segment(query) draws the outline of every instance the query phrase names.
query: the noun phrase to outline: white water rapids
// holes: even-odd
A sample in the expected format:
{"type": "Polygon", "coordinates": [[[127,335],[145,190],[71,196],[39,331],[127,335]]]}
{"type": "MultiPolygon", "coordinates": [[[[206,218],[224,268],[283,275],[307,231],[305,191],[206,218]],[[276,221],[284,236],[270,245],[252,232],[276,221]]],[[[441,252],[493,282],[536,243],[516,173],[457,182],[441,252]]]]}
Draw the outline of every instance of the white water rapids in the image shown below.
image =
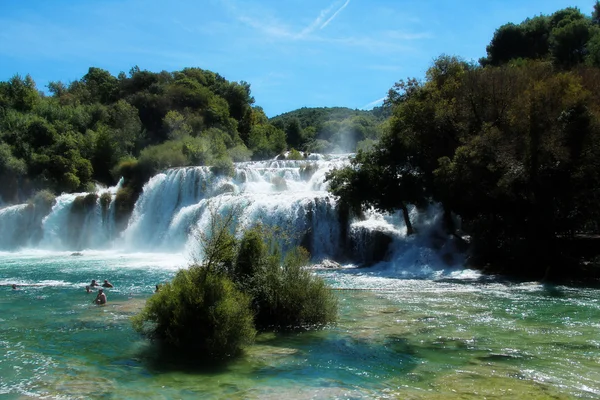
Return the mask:
{"type": "Polygon", "coordinates": [[[72,251],[110,250],[127,253],[152,252],[184,254],[190,256],[198,252],[197,232],[207,232],[213,212],[222,214],[234,207],[241,211],[237,221],[241,228],[260,223],[278,229],[282,244],[300,244],[308,248],[315,262],[325,259],[333,259],[344,263],[373,264],[386,258],[394,271],[399,264],[404,272],[414,266],[420,269],[442,265],[440,255],[454,252],[451,245],[442,243],[432,247],[431,233],[437,230],[439,213],[434,209],[424,215],[413,210],[412,217],[423,234],[413,238],[405,238],[405,226],[399,215],[385,215],[374,212],[366,212],[364,218],[341,222],[335,197],[327,191],[326,173],[349,163],[348,155],[313,155],[307,160],[276,160],[236,163],[234,176],[230,178],[213,174],[208,166],[170,169],[156,175],[146,183],[125,229],[118,231],[115,222],[114,200],[121,183],[114,188],[98,188],[96,202],[86,209],[83,216],[74,212],[74,203],[89,193],[62,194],[47,215],[38,215],[33,207],[26,204],[0,208],[0,250],[7,251],[35,250],[72,251]],[[110,203],[103,207],[101,198],[110,194],[110,203]]]}

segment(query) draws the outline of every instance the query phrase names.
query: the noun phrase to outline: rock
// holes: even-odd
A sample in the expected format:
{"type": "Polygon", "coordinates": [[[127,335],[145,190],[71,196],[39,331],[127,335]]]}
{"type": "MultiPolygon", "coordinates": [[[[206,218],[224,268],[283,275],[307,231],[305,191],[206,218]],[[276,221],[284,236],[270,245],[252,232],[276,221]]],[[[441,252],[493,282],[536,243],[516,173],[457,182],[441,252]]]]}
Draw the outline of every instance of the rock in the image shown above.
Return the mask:
{"type": "Polygon", "coordinates": [[[213,195],[219,195],[227,193],[234,193],[235,191],[235,187],[233,184],[229,183],[225,183],[220,186],[214,191],[213,195]]]}
{"type": "Polygon", "coordinates": [[[318,264],[314,265],[314,268],[321,269],[341,269],[342,267],[340,264],[334,261],[330,260],[323,260],[318,264]]]}
{"type": "Polygon", "coordinates": [[[79,252],[75,252],[70,254],[72,255],[70,256],[83,256],[83,253],[79,252]]]}

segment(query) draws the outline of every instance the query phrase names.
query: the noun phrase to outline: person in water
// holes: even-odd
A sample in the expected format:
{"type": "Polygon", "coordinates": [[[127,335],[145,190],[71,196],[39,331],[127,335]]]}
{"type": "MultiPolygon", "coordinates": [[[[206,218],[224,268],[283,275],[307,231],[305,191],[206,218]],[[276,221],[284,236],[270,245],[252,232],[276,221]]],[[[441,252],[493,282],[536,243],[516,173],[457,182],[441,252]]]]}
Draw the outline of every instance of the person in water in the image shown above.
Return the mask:
{"type": "Polygon", "coordinates": [[[85,288],[87,293],[91,293],[91,291],[90,286],[86,286],[85,288]]]}
{"type": "Polygon", "coordinates": [[[16,284],[12,284],[11,286],[13,290],[17,290],[18,288],[16,284]]]}
{"type": "Polygon", "coordinates": [[[103,289],[99,289],[98,294],[95,300],[95,303],[98,305],[103,305],[107,303],[107,299],[106,295],[103,291],[103,289]]]}
{"type": "Polygon", "coordinates": [[[90,286],[90,287],[94,288],[92,287],[101,286],[95,281],[97,280],[92,280],[90,286]]]}
{"type": "Polygon", "coordinates": [[[102,287],[108,288],[112,288],[113,286],[109,281],[105,279],[103,285],[102,283],[102,287]]]}

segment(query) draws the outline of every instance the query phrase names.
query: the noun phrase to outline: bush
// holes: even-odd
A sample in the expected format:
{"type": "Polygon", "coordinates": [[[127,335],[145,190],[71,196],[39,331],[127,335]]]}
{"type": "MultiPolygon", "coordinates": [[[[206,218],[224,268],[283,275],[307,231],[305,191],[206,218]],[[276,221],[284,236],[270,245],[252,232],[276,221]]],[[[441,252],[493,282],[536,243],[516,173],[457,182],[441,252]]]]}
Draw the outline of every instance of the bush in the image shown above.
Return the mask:
{"type": "Polygon", "coordinates": [[[252,296],[254,310],[256,314],[255,323],[261,329],[292,329],[314,325],[321,325],[335,321],[337,314],[337,299],[322,279],[305,268],[310,262],[309,252],[299,246],[286,253],[282,264],[280,248],[273,238],[265,242],[270,235],[262,226],[257,226],[245,232],[240,242],[233,279],[242,290],[252,296]]]}
{"type": "Polygon", "coordinates": [[[235,170],[233,163],[229,157],[223,157],[216,160],[211,167],[211,171],[216,175],[222,175],[231,177],[234,176],[235,170]]]}
{"type": "Polygon", "coordinates": [[[155,172],[170,168],[179,167],[188,165],[188,159],[183,153],[182,142],[170,140],[158,145],[146,147],[141,153],[139,157],[139,163],[145,169],[155,172]]]}
{"type": "Polygon", "coordinates": [[[123,227],[127,222],[133,210],[136,201],[139,195],[133,188],[129,187],[121,187],[117,192],[115,199],[115,221],[119,227],[119,229],[123,227]]]}
{"type": "Polygon", "coordinates": [[[77,196],[74,200],[71,206],[71,213],[78,213],[83,214],[94,207],[99,196],[95,193],[90,193],[84,196],[77,196]]]}
{"type": "Polygon", "coordinates": [[[293,148],[289,151],[287,158],[287,159],[292,160],[300,160],[304,159],[304,156],[297,150],[293,148]]]}
{"type": "Polygon", "coordinates": [[[240,144],[227,150],[229,155],[234,162],[241,162],[248,161],[251,159],[252,155],[252,151],[248,149],[245,145],[241,144],[240,144]]]}
{"type": "Polygon", "coordinates": [[[304,267],[309,263],[309,253],[300,247],[288,253],[282,261],[280,249],[273,235],[260,225],[246,231],[241,239],[236,239],[235,230],[239,210],[234,209],[223,216],[212,210],[210,229],[197,235],[202,252],[202,265],[196,265],[178,272],[172,282],[165,285],[149,299],[143,311],[132,319],[134,328],[145,335],[185,351],[195,359],[222,360],[236,355],[255,338],[255,324],[262,329],[290,329],[312,327],[334,321],[337,314],[337,299],[323,280],[304,267]]]}
{"type": "Polygon", "coordinates": [[[134,328],[149,337],[157,339],[180,350],[184,350],[193,357],[206,360],[223,360],[237,355],[254,340],[256,332],[253,325],[253,316],[250,306],[250,300],[247,295],[239,291],[227,276],[200,266],[193,266],[186,270],[180,270],[172,282],[164,285],[148,301],[142,312],[133,318],[134,328]]]}
{"type": "Polygon", "coordinates": [[[56,197],[51,191],[47,190],[41,190],[36,193],[29,201],[28,203],[34,205],[36,209],[46,213],[50,211],[54,205],[56,201],[56,197]]]}
{"type": "Polygon", "coordinates": [[[103,213],[106,213],[109,209],[112,198],[111,194],[108,192],[104,192],[100,197],[100,202],[101,208],[103,213]]]}

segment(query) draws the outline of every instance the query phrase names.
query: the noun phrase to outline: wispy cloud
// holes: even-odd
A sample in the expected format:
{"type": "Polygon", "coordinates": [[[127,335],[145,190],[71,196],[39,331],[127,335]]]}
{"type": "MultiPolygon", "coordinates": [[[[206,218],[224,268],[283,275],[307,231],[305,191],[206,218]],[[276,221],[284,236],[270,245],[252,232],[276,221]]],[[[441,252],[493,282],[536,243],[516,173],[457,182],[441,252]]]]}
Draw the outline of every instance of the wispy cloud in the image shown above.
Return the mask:
{"type": "Polygon", "coordinates": [[[351,0],[346,0],[339,8],[335,9],[340,3],[339,1],[332,4],[328,7],[321,10],[317,16],[310,24],[299,31],[294,30],[262,10],[258,12],[246,6],[243,9],[243,13],[231,0],[221,0],[221,2],[235,17],[239,21],[250,27],[267,35],[272,38],[300,40],[305,39],[311,39],[311,34],[326,27],[347,7],[351,0]],[[253,14],[260,14],[260,18],[253,16],[253,14]]]}
{"type": "Polygon", "coordinates": [[[321,29],[325,28],[328,24],[336,18],[338,14],[346,8],[350,2],[350,0],[346,0],[344,4],[326,21],[320,26],[320,30],[321,29]]]}
{"type": "Polygon", "coordinates": [[[299,37],[303,37],[311,33],[317,29],[322,29],[323,22],[331,12],[336,4],[334,3],[327,8],[320,11],[320,12],[316,19],[309,25],[300,32],[299,37]]]}
{"type": "Polygon", "coordinates": [[[382,97],[382,98],[375,100],[361,107],[361,109],[371,109],[376,106],[383,103],[386,98],[387,97],[382,97]]]}
{"type": "Polygon", "coordinates": [[[339,0],[333,3],[328,7],[321,10],[315,19],[306,26],[299,30],[295,29],[289,24],[284,23],[273,14],[273,10],[266,9],[259,5],[250,6],[246,3],[243,8],[233,0],[219,0],[220,3],[226,7],[232,16],[240,22],[265,36],[268,40],[279,41],[314,42],[345,47],[361,48],[371,53],[407,52],[413,52],[417,50],[409,42],[433,37],[427,32],[409,32],[392,30],[375,32],[357,36],[331,36],[318,33],[328,26],[350,4],[351,0],[345,0],[343,3],[339,0]]]}

